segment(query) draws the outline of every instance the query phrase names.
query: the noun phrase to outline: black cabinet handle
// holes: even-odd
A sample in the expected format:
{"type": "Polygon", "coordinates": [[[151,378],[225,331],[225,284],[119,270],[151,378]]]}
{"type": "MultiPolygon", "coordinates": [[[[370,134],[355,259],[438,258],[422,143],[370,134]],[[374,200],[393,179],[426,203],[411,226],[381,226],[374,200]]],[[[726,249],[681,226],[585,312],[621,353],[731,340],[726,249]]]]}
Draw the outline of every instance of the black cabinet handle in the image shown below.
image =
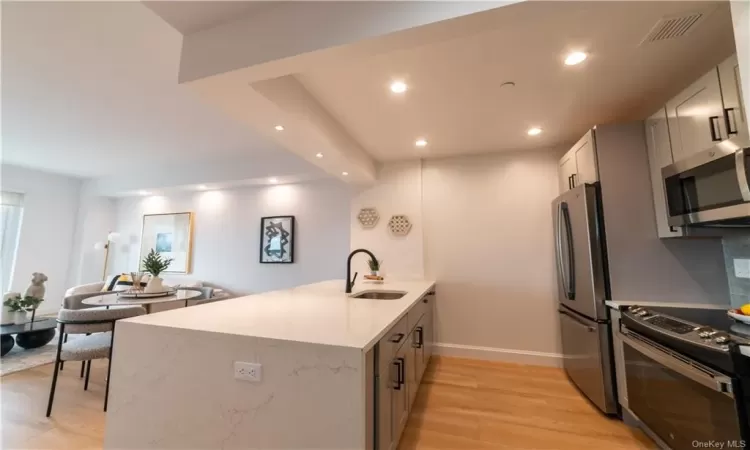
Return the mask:
{"type": "Polygon", "coordinates": [[[393,343],[400,343],[402,339],[403,339],[405,335],[402,333],[397,333],[390,338],[389,341],[393,343]]]}
{"type": "Polygon", "coordinates": [[[568,178],[568,185],[569,189],[572,189],[573,185],[572,187],[572,176],[571,174],[568,178]]]}
{"type": "Polygon", "coordinates": [[[728,135],[729,134],[738,134],[738,131],[736,127],[736,123],[735,108],[724,108],[724,117],[728,135]],[[730,112],[732,115],[732,120],[730,120],[730,112]]]}
{"type": "Polygon", "coordinates": [[[397,378],[396,383],[394,387],[395,390],[401,390],[401,388],[404,384],[405,380],[404,371],[404,366],[405,362],[404,358],[397,358],[391,363],[396,366],[397,372],[397,378]]]}
{"type": "Polygon", "coordinates": [[[395,366],[396,370],[396,378],[395,385],[392,387],[396,390],[400,390],[401,389],[401,385],[400,381],[401,377],[401,372],[400,367],[401,363],[401,359],[400,358],[392,361],[392,365],[395,366]]]}
{"type": "Polygon", "coordinates": [[[719,117],[717,116],[712,116],[710,117],[709,118],[709,123],[711,134],[712,141],[717,142],[722,140],[720,134],[717,129],[718,129],[719,123],[719,117]]]}
{"type": "Polygon", "coordinates": [[[572,187],[575,188],[577,184],[576,177],[577,179],[577,174],[573,174],[571,175],[572,181],[572,187]]]}
{"type": "Polygon", "coordinates": [[[415,329],[417,340],[414,344],[415,348],[420,348],[424,345],[423,336],[423,327],[420,326],[415,329]]]}

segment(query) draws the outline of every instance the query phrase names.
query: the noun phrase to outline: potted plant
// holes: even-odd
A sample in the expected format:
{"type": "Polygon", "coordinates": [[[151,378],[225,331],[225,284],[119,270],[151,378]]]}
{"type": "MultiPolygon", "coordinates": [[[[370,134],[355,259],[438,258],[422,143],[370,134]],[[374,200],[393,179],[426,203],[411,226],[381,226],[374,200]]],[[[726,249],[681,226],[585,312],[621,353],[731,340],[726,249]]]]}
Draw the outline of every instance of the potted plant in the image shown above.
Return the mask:
{"type": "Polygon", "coordinates": [[[13,323],[19,325],[26,323],[27,319],[27,312],[25,299],[21,297],[18,293],[17,296],[11,297],[4,300],[3,305],[8,308],[9,311],[13,313],[14,318],[13,323]]]}
{"type": "Polygon", "coordinates": [[[378,276],[378,272],[379,272],[382,261],[380,261],[376,259],[371,258],[368,260],[368,264],[371,271],[371,275],[374,276],[378,276]]]}
{"type": "Polygon", "coordinates": [[[2,320],[0,321],[2,325],[14,324],[15,320],[16,312],[20,311],[23,309],[21,304],[22,300],[21,294],[17,292],[9,292],[4,295],[3,299],[2,320]]]}
{"type": "Polygon", "coordinates": [[[144,290],[145,293],[153,293],[164,292],[162,280],[158,275],[167,269],[173,260],[173,258],[165,258],[152,248],[142,262],[143,267],[151,276],[144,290]]]}

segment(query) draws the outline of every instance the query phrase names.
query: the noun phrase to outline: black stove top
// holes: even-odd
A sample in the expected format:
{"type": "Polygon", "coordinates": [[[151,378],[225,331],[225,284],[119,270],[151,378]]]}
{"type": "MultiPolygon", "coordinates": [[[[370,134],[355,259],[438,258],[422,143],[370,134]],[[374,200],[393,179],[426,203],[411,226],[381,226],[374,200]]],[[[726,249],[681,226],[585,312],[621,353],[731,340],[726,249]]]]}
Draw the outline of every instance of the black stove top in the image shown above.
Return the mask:
{"type": "Polygon", "coordinates": [[[644,336],[718,370],[729,373],[735,372],[731,351],[738,345],[750,345],[750,326],[736,322],[728,316],[726,310],[720,309],[654,307],[642,307],[634,305],[627,308],[622,314],[622,323],[626,328],[644,336]]]}

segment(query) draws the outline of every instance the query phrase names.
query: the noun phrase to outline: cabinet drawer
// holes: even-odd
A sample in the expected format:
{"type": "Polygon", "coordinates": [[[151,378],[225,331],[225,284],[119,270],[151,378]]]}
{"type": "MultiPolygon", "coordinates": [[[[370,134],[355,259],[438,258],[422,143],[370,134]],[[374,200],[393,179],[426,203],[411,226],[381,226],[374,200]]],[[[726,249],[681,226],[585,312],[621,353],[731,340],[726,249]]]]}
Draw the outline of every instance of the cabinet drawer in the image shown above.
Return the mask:
{"type": "Polygon", "coordinates": [[[407,316],[405,316],[397,322],[386,334],[381,340],[380,356],[381,360],[385,359],[389,360],[394,357],[397,351],[408,339],[408,320],[407,316]]]}

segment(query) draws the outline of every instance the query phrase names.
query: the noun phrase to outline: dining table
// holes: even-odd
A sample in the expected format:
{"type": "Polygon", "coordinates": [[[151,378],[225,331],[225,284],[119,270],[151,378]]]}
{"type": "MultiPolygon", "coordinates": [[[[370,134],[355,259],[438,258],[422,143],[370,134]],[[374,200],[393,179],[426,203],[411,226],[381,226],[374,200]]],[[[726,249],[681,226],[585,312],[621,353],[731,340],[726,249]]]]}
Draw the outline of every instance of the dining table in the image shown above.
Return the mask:
{"type": "Polygon", "coordinates": [[[194,290],[182,289],[178,289],[173,294],[156,297],[152,297],[141,294],[141,296],[135,298],[128,296],[123,296],[117,293],[112,293],[95,296],[84,299],[82,303],[86,305],[103,307],[142,305],[146,310],[147,314],[151,314],[151,305],[175,302],[183,302],[187,308],[189,300],[202,296],[202,292],[194,290]]]}

